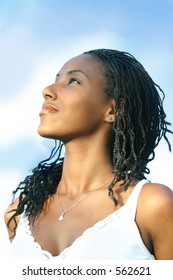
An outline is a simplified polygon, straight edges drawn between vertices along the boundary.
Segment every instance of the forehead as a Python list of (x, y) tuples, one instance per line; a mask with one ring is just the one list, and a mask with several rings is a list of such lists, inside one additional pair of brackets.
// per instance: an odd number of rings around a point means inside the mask
[(96, 58), (90, 55), (86, 54), (84, 54), (74, 57), (65, 63), (61, 69), (59, 73), (61, 74), (61, 73), (63, 74), (70, 71), (75, 70), (80, 70), (84, 72), (89, 77), (93, 77), (93, 75), (98, 75), (103, 78), (103, 75), (98, 62)]

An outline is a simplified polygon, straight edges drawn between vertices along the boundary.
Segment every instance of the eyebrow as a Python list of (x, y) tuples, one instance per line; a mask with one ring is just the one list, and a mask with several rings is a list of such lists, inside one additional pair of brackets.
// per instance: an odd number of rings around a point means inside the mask
[[(74, 73), (80, 73), (84, 74), (87, 78), (89, 78), (87, 74), (83, 71), (79, 69), (73, 69), (75, 70), (71, 70), (67, 72), (67, 75), (70, 75)], [(60, 75), (59, 72), (56, 76), (57, 79)]]

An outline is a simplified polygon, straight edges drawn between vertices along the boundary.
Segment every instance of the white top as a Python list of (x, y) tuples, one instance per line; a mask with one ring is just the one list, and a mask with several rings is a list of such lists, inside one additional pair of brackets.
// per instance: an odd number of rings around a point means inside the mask
[(30, 229), (28, 220), (25, 214), (23, 214), (17, 228), (16, 236), (10, 247), (10, 258), (26, 260), (28, 259), (33, 260), (33, 259), (42, 260), (46, 259), (59, 260), (151, 260), (156, 259), (148, 250), (144, 244), (135, 221), (135, 217), (138, 199), (141, 190), (144, 184), (148, 182), (147, 180), (141, 180), (135, 187), (129, 197), (125, 205), (119, 209), (98, 222), (93, 226), (89, 228), (79, 237), (74, 241), (72, 245), (67, 248), (58, 256), (53, 256), (48, 252), (42, 249), (40, 245), (35, 241)]

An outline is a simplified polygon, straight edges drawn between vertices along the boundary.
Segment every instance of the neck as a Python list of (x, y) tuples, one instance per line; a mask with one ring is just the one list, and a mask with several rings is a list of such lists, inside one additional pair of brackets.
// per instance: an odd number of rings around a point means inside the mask
[(65, 153), (61, 183), (61, 192), (65, 193), (70, 196), (77, 196), (87, 192), (102, 185), (113, 178), (111, 158), (109, 154), (107, 148), (103, 149), (103, 145), (101, 148), (97, 145), (87, 145), (89, 144), (75, 147), (74, 146), (66, 145), (65, 149)]

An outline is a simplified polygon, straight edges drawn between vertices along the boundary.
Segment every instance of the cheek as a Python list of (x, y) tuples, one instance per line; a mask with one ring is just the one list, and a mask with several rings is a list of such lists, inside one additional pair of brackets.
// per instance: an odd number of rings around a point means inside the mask
[(69, 115), (69, 123), (72, 125), (73, 129), (80, 132), (80, 130), (82, 134), (84, 134), (90, 131), (91, 132), (97, 130), (97, 129), (103, 121), (103, 115), (100, 106), (97, 105), (99, 104), (90, 103), (92, 102), (85, 101), (85, 103), (80, 104), (76, 107), (74, 109)]
[(100, 111), (100, 107), (96, 104), (88, 100), (84, 100), (84, 101), (77, 102), (74, 104), (70, 104), (70, 106), (65, 110), (66, 112), (66, 116), (64, 113), (64, 117), (69, 116), (68, 117), (69, 119), (69, 121), (75, 120), (73, 121), (78, 121), (79, 124), (83, 119), (84, 122), (89, 120), (89, 119), (91, 120), (97, 117), (98, 117)]
[(65, 136), (69, 135), (77, 136), (86, 134), (91, 133), (97, 130), (100, 125), (103, 121), (103, 104), (99, 103), (96, 98), (91, 99), (77, 98), (70, 98), (67, 100), (59, 100), (58, 109), (59, 107), (59, 112), (54, 114), (49, 114), (41, 116), (40, 123), (38, 128), (38, 132), (41, 136), (49, 138), (56, 138), (62, 140)]

